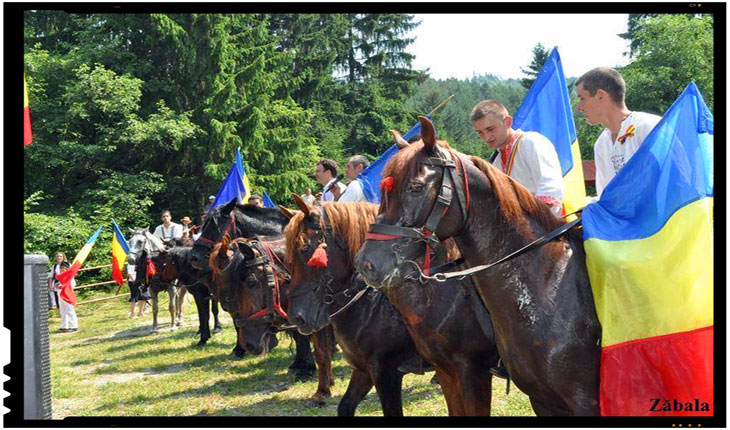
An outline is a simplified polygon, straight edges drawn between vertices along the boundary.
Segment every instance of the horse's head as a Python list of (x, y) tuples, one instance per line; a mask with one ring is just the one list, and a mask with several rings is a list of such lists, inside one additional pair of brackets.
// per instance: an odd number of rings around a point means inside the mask
[(286, 263), (293, 277), (288, 290), (288, 309), (289, 321), (297, 326), (300, 332), (305, 335), (321, 329), (330, 323), (330, 315), (338, 305), (342, 306), (338, 293), (345, 289), (354, 273), (352, 263), (354, 254), (359, 248), (364, 239), (368, 226), (375, 218), (377, 206), (369, 203), (328, 203), (321, 207), (310, 207), (297, 194), (292, 194), (301, 212), (293, 215), (285, 230), (286, 246)]
[(245, 349), (255, 355), (269, 352), (278, 342), (275, 335), (277, 330), (274, 324), (275, 316), (270, 315), (269, 305), (274, 301), (269, 275), (274, 275), (269, 265), (267, 256), (262, 254), (259, 247), (253, 246), (244, 238), (239, 238), (229, 242), (225, 239), (214, 247), (209, 263), (215, 274), (214, 293), (224, 310), (230, 313), (237, 326), (243, 329), (242, 342)]
[(132, 235), (128, 242), (129, 250), (127, 257), (127, 262), (131, 265), (136, 265), (139, 259), (143, 252), (149, 249), (147, 242), (147, 237), (144, 232), (150, 233), (148, 228), (146, 229), (140, 229), (136, 230), (130, 229)]
[(235, 209), (237, 201), (233, 199), (228, 204), (215, 208), (208, 215), (200, 230), (200, 235), (193, 245), (191, 256), (191, 265), (197, 269), (203, 269), (206, 263), (210, 260), (211, 251), (216, 243), (220, 242), (226, 232), (231, 230), (231, 221), (232, 223), (231, 212)]
[[(418, 265), (427, 268), (432, 257), (431, 251), (442, 248), (441, 240), (456, 235), (465, 225), (469, 197), (465, 193), (464, 179), (466, 175), (464, 163), (458, 154), (450, 148), (445, 141), (437, 141), (432, 123), (426, 117), (420, 117), (422, 139), (405, 147), (394, 156), (384, 170), (381, 185), (381, 206), (375, 223), (370, 228), (366, 241), (355, 258), (355, 267), (371, 286), (384, 287), (399, 285), (405, 278), (414, 276)], [(393, 132), (397, 141), (403, 141), (397, 133)]]

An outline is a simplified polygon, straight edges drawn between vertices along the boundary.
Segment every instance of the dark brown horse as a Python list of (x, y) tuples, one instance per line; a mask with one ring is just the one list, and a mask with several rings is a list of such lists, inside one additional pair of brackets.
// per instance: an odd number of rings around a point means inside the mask
[[(237, 238), (230, 241), (225, 235), (221, 243), (215, 245), (210, 256), (209, 264), (214, 274), (214, 295), (218, 297), (224, 310), (230, 313), (239, 328), (238, 333), (239, 342), (248, 351), (255, 355), (266, 354), (278, 344), (276, 334), (287, 323), (282, 307), (287, 306), (287, 295), (282, 293), (287, 282), (286, 269), (273, 260), (283, 259), (284, 251), (284, 240), (265, 242), (242, 238)], [(313, 377), (315, 360), (318, 368), (318, 390), (310, 399), (320, 406), (331, 396), (331, 388), (334, 384), (334, 375), (331, 362), (334, 351), (334, 336), (330, 330), (315, 334), (311, 338), (314, 348), (314, 361), (309, 346), (310, 336), (305, 336), (294, 330), (288, 329), (296, 344), (297, 354), (294, 362), (289, 368), (297, 380), (305, 380)]]
[[(287, 246), (286, 259), (292, 278), (289, 295), (289, 319), (304, 334), (324, 329), (331, 324), (344, 357), (353, 368), (347, 391), (338, 407), (338, 416), (353, 416), (358, 405), (374, 385), (385, 416), (402, 416), (401, 388), (403, 374), (397, 369), (401, 364), (419, 355), (399, 313), (381, 291), (370, 289), (353, 270), (352, 260), (362, 241), (368, 225), (375, 217), (377, 206), (367, 203), (326, 203), (323, 208), (309, 207), (298, 195), (293, 195), (301, 211), (292, 217), (285, 231)], [(325, 253), (328, 261), (326, 267), (311, 267), (313, 260)], [(322, 213), (326, 213), (328, 220), (323, 220)]]
[[(473, 310), (472, 303), (476, 299), (470, 289), (453, 280), (440, 284), (429, 282), (422, 284), (416, 280), (406, 280), (401, 285), (381, 290), (401, 314), (406, 328), (410, 334), (420, 355), (434, 366), (444, 393), (450, 416), (488, 416), (490, 412), (492, 376), (486, 369), (497, 364), (498, 360), (494, 336), (488, 314), (484, 313), (483, 330)], [(331, 204), (334, 219), (332, 228), (336, 229), (340, 225), (347, 225), (346, 229), (339, 228), (338, 234), (342, 234), (348, 240), (341, 240), (356, 246), (364, 241), (369, 224), (377, 214), (378, 206), (362, 203), (360, 209), (367, 213), (368, 217), (362, 217), (358, 211), (350, 210), (335, 211), (343, 204)], [(342, 261), (336, 259), (339, 253), (327, 245), (328, 259), (338, 267), (343, 267), (343, 277), (350, 277), (355, 273), (350, 256)], [(435, 255), (433, 265), (444, 263), (444, 255)], [(450, 249), (452, 258), (458, 257), (458, 253), (452, 240)], [(303, 208), (304, 203), (297, 199), (298, 205)]]
[[(438, 248), (438, 241), (451, 237), (455, 239), (469, 266), (477, 266), (493, 262), (544, 235), (564, 223), (552, 215), (548, 207), (535, 199), (526, 189), (482, 160), (441, 147), (436, 141), (433, 125), (421, 116), (422, 140), (397, 153), (384, 170), (385, 183), (393, 186), (384, 195), (377, 221), (371, 228), (372, 233), (393, 237), (388, 240), (367, 240), (356, 259), (357, 269), (370, 283), (386, 287), (398, 285), (418, 268), (412, 261), (424, 254), (427, 245)], [(570, 232), (565, 236), (529, 253), (473, 275), (473, 280), (490, 313), (501, 358), (517, 386), (530, 397), (533, 408), (538, 415), (599, 415), (599, 395), (600, 331), (585, 265), (585, 255), (580, 234)], [(437, 223), (433, 230), (423, 229), (432, 217)], [(446, 208), (436, 200), (441, 196)]]

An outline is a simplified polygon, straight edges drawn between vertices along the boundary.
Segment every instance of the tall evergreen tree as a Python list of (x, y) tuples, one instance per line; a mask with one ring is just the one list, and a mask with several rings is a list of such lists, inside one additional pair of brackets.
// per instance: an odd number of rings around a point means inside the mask
[(521, 84), (528, 91), (536, 79), (545, 62), (550, 54), (550, 50), (546, 49), (542, 44), (538, 42), (533, 49), (533, 59), (527, 68), (521, 68), (521, 71), (529, 77), (521, 79)]

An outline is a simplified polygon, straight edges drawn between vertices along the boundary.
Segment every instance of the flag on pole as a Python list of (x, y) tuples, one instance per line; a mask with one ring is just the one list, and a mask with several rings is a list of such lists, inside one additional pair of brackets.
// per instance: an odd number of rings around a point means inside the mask
[[(600, 405), (602, 415), (696, 416), (714, 414), (713, 367), (713, 276), (714, 120), (695, 84), (690, 83), (629, 161), (607, 186), (598, 202), (588, 205), (582, 213), (587, 265), (598, 316), (602, 326), (602, 353), (600, 375)], [(665, 411), (664, 398), (672, 403)], [(652, 399), (660, 399), (661, 405), (653, 405)]]
[(69, 269), (56, 275), (56, 279), (62, 283), (62, 290), (59, 297), (72, 305), (76, 305), (76, 298), (71, 283), (76, 274), (81, 267), (88, 256), (103, 227), (104, 226), (100, 226), (77, 254), (72, 263)]
[[(396, 154), (400, 149), (394, 144), (382, 154), (358, 175), (357, 180), (361, 180), (363, 192), (368, 202), (380, 204), (380, 192), (379, 188), (381, 179), (382, 171), (392, 156)], [(420, 134), (421, 130), (420, 122), (418, 122), (403, 135), (403, 139), (407, 141), (414, 136)], [(431, 114), (425, 116), (431, 120)]]
[(121, 231), (115, 221), (112, 219), (113, 226), (112, 245), (112, 278), (121, 286), (124, 282), (123, 270), (129, 250), (129, 247)]
[(563, 210), (565, 214), (571, 213), (585, 206), (586, 198), (581, 156), (566, 81), (564, 77), (561, 60), (556, 46), (551, 52), (514, 117), (513, 128), (525, 131), (535, 131), (547, 137), (555, 147), (561, 167), (564, 185)]
[(212, 205), (209, 212), (218, 207), (226, 204), (236, 198), (240, 204), (248, 202), (251, 192), (250, 184), (245, 172), (245, 169), (239, 148), (236, 153), (236, 158), (222, 186), (218, 192)]
[(271, 208), (277, 208), (277, 207), (265, 190), (264, 192), (263, 199), (263, 203), (264, 207)]
[(31, 125), (29, 105), (29, 101), (27, 89), (27, 85), (24, 74), (24, 146), (29, 145), (33, 139)]

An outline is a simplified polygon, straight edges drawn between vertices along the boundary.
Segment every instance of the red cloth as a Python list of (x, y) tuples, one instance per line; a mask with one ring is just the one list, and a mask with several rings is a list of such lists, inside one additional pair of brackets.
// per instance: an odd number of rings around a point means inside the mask
[(59, 295), (61, 299), (74, 306), (76, 305), (77, 299), (74, 293), (72, 285), (72, 281), (81, 266), (81, 263), (75, 262), (70, 268), (63, 272), (55, 275), (56, 279), (62, 284), (62, 289)]

